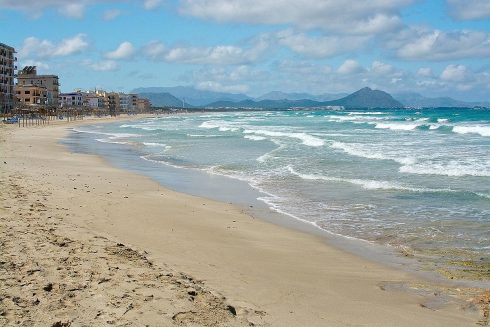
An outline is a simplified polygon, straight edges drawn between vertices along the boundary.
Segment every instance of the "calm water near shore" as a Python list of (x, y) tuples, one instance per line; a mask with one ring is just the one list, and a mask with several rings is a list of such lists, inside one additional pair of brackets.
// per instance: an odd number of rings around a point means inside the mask
[[(425, 109), (421, 110), (381, 110), (238, 112), (163, 116), (122, 123), (77, 127), (66, 142), (77, 151), (101, 154), (122, 167), (135, 169), (149, 175), (176, 190), (198, 195), (219, 194), (218, 199), (246, 206), (257, 205), (257, 199), (263, 206), (333, 234), (390, 246), (409, 256), (413, 256), (450, 277), (490, 280), (490, 111), (473, 109)], [(235, 179), (237, 183), (229, 183), (229, 178)]]

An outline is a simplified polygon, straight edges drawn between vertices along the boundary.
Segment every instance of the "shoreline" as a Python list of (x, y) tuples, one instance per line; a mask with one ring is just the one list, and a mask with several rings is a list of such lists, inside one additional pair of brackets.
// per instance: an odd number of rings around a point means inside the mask
[[(207, 199), (230, 204), (240, 207), (245, 213), (279, 226), (321, 237), (329, 245), (376, 263), (405, 271), (430, 282), (447, 284), (455, 288), (459, 287), (490, 288), (489, 280), (484, 278), (480, 279), (478, 273), (484, 270), (483, 266), (471, 271), (459, 272), (449, 265), (431, 260), (423, 254), (402, 246), (398, 247), (335, 233), (321, 227), (316, 224), (277, 209), (260, 199), (271, 195), (255, 187), (245, 180), (198, 168), (176, 166), (165, 162), (145, 159), (148, 153), (141, 152), (139, 148), (131, 143), (95, 142), (91, 136), (93, 132), (84, 132), (74, 127), (62, 142), (72, 151), (79, 153), (97, 154), (111, 165), (150, 178), (164, 187), (180, 193), (188, 194)], [(471, 268), (471, 264), (467, 264), (463, 267)]]
[(78, 124), (74, 121), (71, 125), (20, 129), (2, 127), (2, 148), (7, 148), (3, 174), (24, 176), (23, 184), (36, 181), (41, 189), (49, 189), (52, 195), (45, 206), (64, 207), (69, 215), (60, 220), (60, 225), (67, 223), (74, 228), (84, 229), (148, 252), (152, 261), (204, 281), (206, 287), (223, 295), (238, 309), (233, 323), (249, 322), (266, 326), (301, 325), (314, 326), (360, 324), (380, 326), (410, 326), (416, 323), (435, 326), (458, 326), (475, 323), (481, 319), (477, 301), (450, 301), (453, 294), (465, 297), (471, 290), (450, 290), (444, 285), (429, 285), (410, 274), (377, 264), (332, 247), (319, 237), (272, 224), (260, 219), (253, 219), (238, 208), (231, 205), (171, 191), (144, 176), (109, 166), (107, 162), (96, 156), (68, 152), (66, 147), (57, 142), (68, 133), (67, 128)]

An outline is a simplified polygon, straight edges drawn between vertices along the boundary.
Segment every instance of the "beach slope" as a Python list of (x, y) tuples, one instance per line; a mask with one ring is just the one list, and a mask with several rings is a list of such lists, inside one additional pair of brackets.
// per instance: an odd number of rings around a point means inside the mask
[(10, 326), (100, 326), (109, 324), (135, 326), (462, 326), (485, 322), (478, 299), (460, 300), (443, 294), (457, 294), (431, 291), (447, 287), (429, 284), (407, 273), (368, 261), (330, 246), (321, 238), (275, 225), (250, 216), (235, 206), (171, 191), (146, 177), (112, 167), (100, 157), (71, 152), (59, 142), (76, 123), (31, 128), (1, 127), (1, 201), (0, 324)]

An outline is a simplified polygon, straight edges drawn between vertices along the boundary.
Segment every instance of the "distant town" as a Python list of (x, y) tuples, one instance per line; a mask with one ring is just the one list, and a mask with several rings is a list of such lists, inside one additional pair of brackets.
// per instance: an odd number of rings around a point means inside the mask
[(15, 49), (0, 42), (0, 109), (3, 116), (33, 114), (37, 113), (47, 115), (76, 115), (87, 114), (116, 116), (123, 113), (128, 114), (144, 113), (150, 111), (151, 107), (150, 101), (135, 94), (129, 94), (98, 89), (90, 90), (84, 90), (78, 89), (68, 93), (61, 93), (59, 77), (55, 74), (38, 74), (36, 66), (27, 66), (18, 70), (16, 64)]

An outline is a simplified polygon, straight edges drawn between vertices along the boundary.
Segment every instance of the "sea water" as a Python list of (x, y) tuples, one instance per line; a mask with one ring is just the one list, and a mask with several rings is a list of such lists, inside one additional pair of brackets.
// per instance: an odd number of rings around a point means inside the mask
[(490, 258), (490, 110), (480, 109), (440, 108), (415, 110), (369, 110), (236, 112), (177, 115), (168, 115), (129, 122), (76, 128), (75, 132), (107, 146), (127, 147), (134, 150), (131, 165), (153, 163), (153, 174), (165, 166), (181, 170), (183, 174), (197, 170), (209, 175), (220, 175), (245, 182), (260, 192), (257, 197), (271, 209), (330, 233), (386, 245), (436, 262), (441, 259), (464, 262), (471, 260), (486, 264)]

